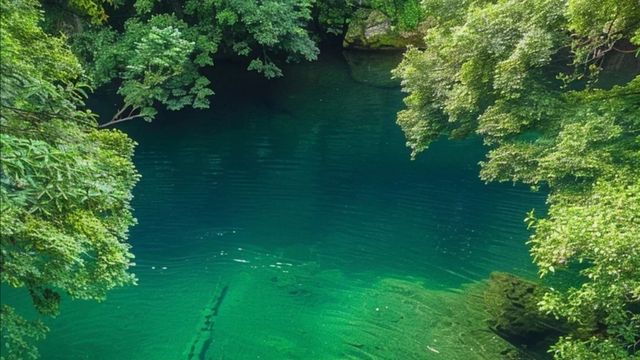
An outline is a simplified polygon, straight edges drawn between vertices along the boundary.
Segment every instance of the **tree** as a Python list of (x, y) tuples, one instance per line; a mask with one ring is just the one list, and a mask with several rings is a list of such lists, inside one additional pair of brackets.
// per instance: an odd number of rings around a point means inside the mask
[(117, 92), (123, 96), (124, 104), (107, 125), (136, 118), (152, 119), (157, 113), (156, 107), (159, 103), (174, 111), (187, 106), (206, 109), (209, 105), (208, 96), (213, 94), (208, 80), (199, 73), (200, 68), (214, 65), (214, 57), (222, 50), (229, 51), (238, 56), (250, 58), (247, 69), (259, 72), (268, 78), (283, 76), (275, 58), (284, 57), (286, 61), (315, 60), (319, 51), (307, 28), (311, 20), (312, 0), (263, 0), (259, 1), (239, 0), (193, 0), (177, 1), (137, 0), (133, 6), (135, 15), (127, 20), (122, 31), (109, 24), (93, 26), (90, 31), (71, 32), (73, 47), (83, 60), (95, 85), (99, 86), (115, 81), (121, 83)]
[(543, 277), (548, 277), (565, 268), (580, 275), (575, 281), (548, 292), (540, 306), (542, 311), (568, 319), (577, 328), (551, 348), (557, 359), (619, 359), (637, 356), (640, 337), (640, 123), (640, 77), (609, 87), (601, 85), (608, 60), (617, 53), (637, 53), (640, 42), (640, 4), (635, 0), (590, 1), (586, 0), (542, 0), (458, 1), (451, 3), (429, 0), (424, 5), (435, 14), (436, 25), (426, 35), (427, 50), (409, 49), (394, 75), (402, 79), (406, 106), (398, 115), (398, 123), (404, 131), (413, 157), (428, 148), (431, 141), (442, 135), (458, 138), (479, 134), (491, 148), (481, 167), (480, 177), (486, 181), (508, 181), (529, 184), (535, 189), (545, 185), (549, 190), (549, 212), (546, 218), (537, 218), (532, 211), (526, 221), (535, 231), (530, 240), (532, 256)]
[(119, 94), (123, 96), (124, 103), (109, 122), (101, 125), (102, 127), (137, 118), (143, 118), (148, 121), (152, 120), (157, 113), (156, 104), (162, 104), (171, 110), (178, 110), (186, 106), (197, 108), (207, 108), (209, 104), (207, 97), (213, 93), (208, 87), (210, 81), (198, 73), (198, 66), (191, 58), (196, 42), (187, 40), (195, 36), (189, 36), (187, 24), (170, 15), (158, 15), (143, 23), (135, 18), (126, 22), (123, 35), (108, 27), (76, 34), (76, 49), (82, 49), (94, 86), (101, 86), (120, 80)]
[[(27, 289), (38, 312), (43, 315), (57, 315), (61, 291), (74, 298), (103, 300), (110, 289), (135, 282), (135, 276), (129, 272), (133, 257), (126, 242), (128, 229), (134, 222), (130, 207), (131, 189), (139, 178), (131, 161), (134, 142), (118, 130), (97, 130), (96, 116), (84, 108), (85, 88), (82, 84), (83, 72), (79, 62), (65, 43), (65, 38), (48, 35), (40, 28), (42, 14), (39, 3), (33, 0), (0, 0), (1, 59), (0, 126), (1, 165), (0, 178), (0, 280), (9, 286)], [(7, 351), (5, 359), (35, 359), (37, 352), (30, 341), (43, 337), (47, 328), (39, 321), (28, 321), (6, 304), (1, 309), (3, 342)]]

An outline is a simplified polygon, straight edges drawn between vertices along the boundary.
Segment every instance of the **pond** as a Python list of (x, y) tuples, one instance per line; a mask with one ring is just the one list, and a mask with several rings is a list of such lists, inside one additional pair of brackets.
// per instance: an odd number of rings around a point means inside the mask
[[(112, 291), (105, 303), (64, 300), (59, 318), (49, 321), (52, 331), (40, 347), (44, 359), (390, 359), (458, 359), (491, 358), (488, 341), (501, 341), (487, 331), (479, 335), (472, 331), (483, 331), (482, 316), (463, 312), (483, 302), (481, 297), (469, 297), (469, 289), (496, 270), (536, 277), (525, 243), (529, 234), (523, 222), (526, 210), (544, 211), (545, 194), (509, 184), (485, 184), (478, 178), (479, 164), (486, 150), (479, 139), (437, 142), (416, 160), (411, 162), (402, 132), (395, 123), (395, 115), (402, 107), (402, 94), (397, 84), (372, 76), (393, 68), (397, 55), (347, 53), (327, 51), (317, 62), (285, 66), (285, 77), (268, 81), (244, 70), (243, 64), (220, 61), (212, 71), (215, 94), (210, 111), (163, 112), (153, 123), (133, 122), (120, 126), (139, 143), (134, 160), (143, 178), (136, 187), (133, 204), (139, 224), (130, 233), (139, 285)], [(107, 97), (94, 100), (105, 116), (114, 110), (114, 99)]]

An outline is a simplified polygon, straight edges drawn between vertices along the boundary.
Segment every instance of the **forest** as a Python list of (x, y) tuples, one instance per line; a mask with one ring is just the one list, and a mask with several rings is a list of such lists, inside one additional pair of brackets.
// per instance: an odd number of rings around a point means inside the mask
[[(508, 217), (518, 228), (512, 242), (526, 249), (526, 259), (513, 268), (534, 264), (533, 274), (491, 265), (467, 277), (496, 291), (489, 303), (504, 308), (485, 310), (476, 325), (516, 346), (507, 354), (467, 350), (470, 356), (448, 354), (416, 329), (416, 351), (375, 354), (366, 341), (345, 341), (346, 351), (308, 358), (425, 359), (541, 359), (574, 360), (640, 359), (640, 1), (633, 0), (0, 0), (0, 275), (3, 295), (1, 311), (2, 360), (43, 359), (39, 344), (69, 327), (48, 325), (51, 320), (65, 319), (67, 304), (86, 299), (109, 305), (111, 294), (145, 285), (145, 271), (172, 270), (149, 262), (137, 252), (136, 228), (146, 226), (134, 200), (151, 201), (155, 189), (143, 183), (150, 176), (171, 177), (182, 169), (152, 172), (135, 154), (162, 130), (187, 149), (192, 142), (176, 134), (203, 132), (189, 118), (224, 108), (226, 83), (236, 84), (241, 90), (234, 96), (236, 110), (271, 96), (284, 87), (282, 104), (268, 109), (274, 113), (295, 96), (307, 96), (307, 83), (322, 89), (305, 98), (306, 115), (263, 115), (313, 118), (317, 107), (347, 96), (328, 94), (344, 84), (322, 87), (336, 69), (304, 67), (322, 63), (326, 51), (402, 55), (392, 70), (368, 70), (396, 84), (373, 98), (364, 89), (347, 94), (354, 101), (385, 104), (385, 96), (403, 97), (401, 105), (386, 105), (384, 118), (403, 134), (400, 159), (413, 169), (436, 157), (458, 156), (442, 150), (442, 144), (476, 142), (482, 157), (471, 175), (489, 189), (522, 189), (522, 196), (541, 196), (544, 206), (521, 204), (527, 211), (510, 211)], [(302, 267), (285, 290), (311, 304), (338, 269), (344, 278), (355, 277), (371, 269), (349, 271), (347, 265), (325, 265), (331, 255), (319, 256), (313, 261), (287, 254), (270, 268), (286, 269), (264, 281), (282, 286), (289, 267)], [(348, 133), (338, 155), (352, 158), (378, 143), (358, 133), (374, 122), (363, 115)], [(241, 297), (233, 281), (246, 281), (236, 271), (217, 297), (203, 302), (212, 309), (208, 315), (223, 324), (227, 303)], [(287, 123), (283, 132), (333, 134), (324, 121), (357, 111), (359, 104), (345, 100), (322, 115), (322, 129)], [(237, 353), (214, 352), (216, 323), (205, 323), (207, 341), (197, 336), (188, 358), (195, 358), (193, 347), (202, 347), (199, 359), (250, 358)], [(323, 187), (343, 179), (339, 167), (314, 171)], [(315, 233), (360, 218), (346, 211), (337, 218), (313, 227)], [(499, 279), (525, 292), (527, 306), (514, 302), (507, 290), (497, 289)], [(389, 240), (418, 235), (400, 222), (390, 229)], [(251, 214), (277, 212), (279, 194), (251, 201), (272, 204)], [(384, 153), (356, 163), (366, 169), (388, 163)], [(374, 293), (386, 295), (401, 283), (382, 279)], [(219, 238), (250, 230), (244, 225), (228, 230), (208, 230)], [(419, 199), (428, 176), (417, 180), (407, 195)], [(370, 177), (391, 177), (396, 167), (381, 165)], [(351, 176), (348, 181), (349, 189), (369, 186), (365, 177)], [(268, 235), (284, 233), (289, 223), (269, 223)], [(271, 358), (297, 358), (282, 351), (296, 345), (279, 345)], [(400, 277), (403, 271), (379, 271), (372, 279)], [(239, 211), (232, 201), (211, 217)], [(379, 183), (369, 204), (387, 196)], [(111, 358), (73, 355), (69, 344), (61, 358)], [(318, 285), (310, 290), (294, 287), (304, 279)], [(240, 266), (269, 256), (264, 254), (253, 259), (233, 258)], [(231, 176), (242, 170), (223, 162), (221, 166)], [(268, 157), (283, 149), (275, 147), (253, 156)], [(321, 201), (351, 201), (347, 193)], [(395, 215), (391, 207), (377, 210), (381, 217)], [(233, 63), (232, 79), (218, 81)], [(493, 223), (489, 209), (478, 223)], [(398, 326), (395, 337), (414, 337)], [(198, 177), (175, 183), (197, 186)], [(291, 148), (313, 147), (299, 139)], [(424, 274), (408, 271), (404, 282)], [(289, 236), (307, 237), (306, 230), (297, 230)], [(225, 202), (229, 191), (210, 202)], [(188, 243), (187, 237), (162, 241)], [(357, 233), (364, 238), (375, 224)], [(226, 125), (230, 135), (241, 125)], [(353, 315), (353, 326), (366, 322)], [(251, 84), (266, 84), (263, 93)], [(532, 337), (545, 338), (533, 347)], [(215, 256), (231, 252), (215, 248)], [(300, 172), (301, 182), (313, 181)], [(160, 359), (151, 354), (134, 358)], [(108, 105), (94, 106), (101, 97)], [(369, 276), (357, 280), (371, 285)], [(206, 140), (225, 144), (225, 138)], [(252, 245), (232, 246), (243, 251)], [(285, 163), (278, 171), (289, 174)], [(257, 171), (246, 178), (265, 175)]]

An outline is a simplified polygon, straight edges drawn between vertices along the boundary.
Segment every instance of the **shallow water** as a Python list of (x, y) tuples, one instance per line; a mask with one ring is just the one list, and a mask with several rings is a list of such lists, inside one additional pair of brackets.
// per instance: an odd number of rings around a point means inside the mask
[[(105, 303), (64, 300), (61, 317), (49, 322), (52, 330), (40, 347), (44, 359), (425, 359), (490, 358), (489, 352), (460, 337), (472, 327), (481, 327), (481, 318), (472, 318), (457, 310), (481, 303), (481, 298), (468, 300), (460, 290), (487, 277), (491, 271), (502, 270), (535, 277), (525, 242), (529, 234), (522, 220), (529, 209), (544, 210), (544, 194), (508, 184), (483, 184), (478, 178), (478, 164), (485, 151), (479, 140), (439, 141), (415, 161), (410, 160), (403, 135), (395, 123), (395, 114), (402, 106), (399, 88), (364, 80), (368, 71), (351, 69), (340, 53), (326, 52), (318, 62), (288, 66), (282, 79), (267, 81), (244, 71), (241, 65), (221, 63), (213, 70), (215, 96), (210, 110), (164, 113), (152, 123), (132, 123), (121, 126), (139, 143), (134, 160), (142, 176), (133, 204), (139, 224), (130, 231), (139, 285), (113, 291)], [(109, 113), (110, 99), (98, 100), (97, 107)], [(374, 55), (374, 73), (381, 67), (380, 55)], [(366, 70), (367, 60), (360, 57), (356, 63)]]

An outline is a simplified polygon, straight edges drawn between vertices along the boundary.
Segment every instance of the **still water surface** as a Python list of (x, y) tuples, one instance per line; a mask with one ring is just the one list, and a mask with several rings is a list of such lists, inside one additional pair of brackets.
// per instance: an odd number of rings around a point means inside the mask
[[(489, 358), (479, 349), (459, 345), (465, 320), (450, 320), (459, 315), (446, 301), (454, 301), (466, 284), (477, 282), (496, 269), (535, 277), (525, 244), (528, 234), (522, 220), (527, 210), (544, 208), (544, 195), (507, 184), (483, 184), (478, 178), (478, 164), (485, 151), (479, 140), (437, 142), (415, 161), (410, 161), (402, 133), (395, 123), (395, 113), (403, 107), (399, 88), (367, 80), (368, 72), (379, 73), (384, 57), (358, 58), (359, 68), (351, 69), (340, 53), (326, 53), (318, 62), (286, 66), (284, 78), (268, 81), (244, 71), (241, 65), (218, 63), (213, 78), (215, 93), (210, 110), (163, 113), (153, 123), (132, 123), (121, 126), (139, 143), (134, 160), (142, 176), (133, 204), (139, 224), (130, 232), (140, 285), (112, 291), (105, 303), (64, 300), (61, 317), (50, 322), (52, 332), (41, 346), (44, 359), (344, 359), (424, 359)], [(97, 108), (109, 109), (113, 106), (107, 98), (98, 100)], [(389, 57), (387, 71), (395, 60)]]

